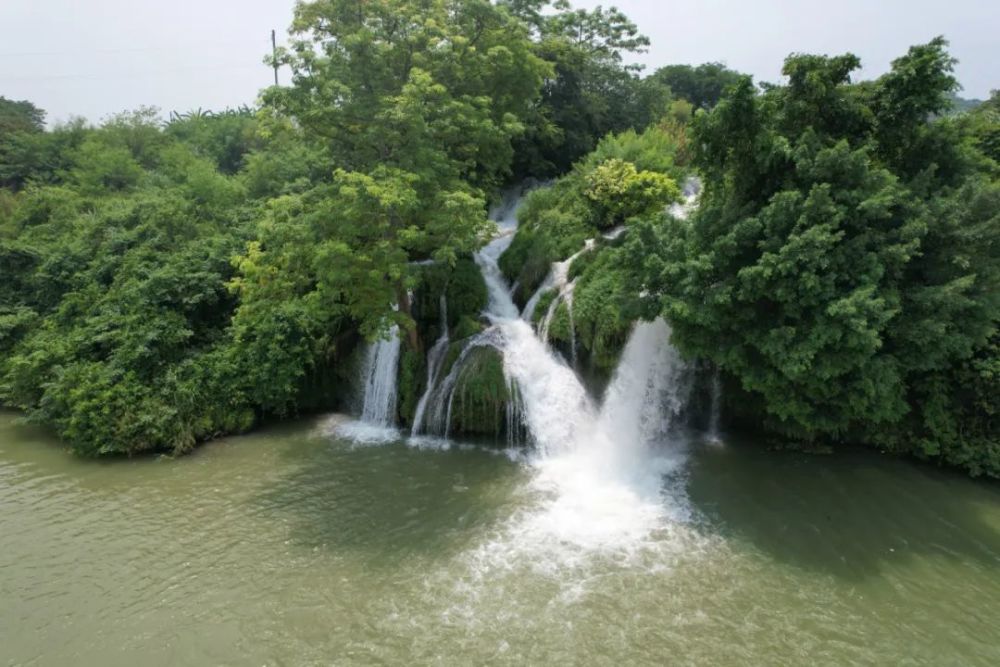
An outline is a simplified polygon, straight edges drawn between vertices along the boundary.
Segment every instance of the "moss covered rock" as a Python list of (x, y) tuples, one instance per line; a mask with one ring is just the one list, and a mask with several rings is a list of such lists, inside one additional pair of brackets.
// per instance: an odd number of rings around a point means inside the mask
[(499, 439), (505, 434), (507, 404), (511, 397), (504, 374), (502, 355), (493, 347), (478, 347), (471, 351), (464, 361), (461, 372), (457, 379), (452, 406), (451, 432), (455, 434), (489, 436)]
[(482, 322), (478, 319), (467, 315), (463, 315), (453, 329), (452, 336), (455, 340), (463, 340), (481, 333), (485, 328)]
[(573, 319), (577, 345), (581, 355), (587, 359), (589, 365), (600, 374), (611, 375), (630, 334), (632, 322), (638, 318), (637, 295), (626, 280), (617, 249), (607, 248), (597, 252), (578, 278), (573, 299)]
[(488, 290), (479, 268), (471, 258), (466, 257), (458, 260), (453, 268), (443, 264), (435, 264), (421, 267), (420, 279), (414, 294), (414, 317), (424, 339), (434, 339), (438, 337), (441, 318), (440, 308), (441, 296), (445, 295), (449, 327), (456, 327), (463, 317), (477, 318), (488, 304)]
[(398, 415), (402, 424), (408, 426), (412, 424), (418, 403), (425, 390), (427, 370), (425, 356), (419, 351), (412, 350), (408, 346), (404, 346), (401, 352), (399, 363), (397, 403)]
[(559, 343), (571, 344), (574, 338), (573, 323), (570, 316), (570, 305), (564, 300), (558, 304), (552, 318), (549, 326), (548, 335), (550, 342)]
[(532, 314), (532, 324), (537, 326), (541, 323), (548, 311), (553, 300), (558, 296), (558, 292), (554, 289), (549, 289), (542, 293), (539, 297)]

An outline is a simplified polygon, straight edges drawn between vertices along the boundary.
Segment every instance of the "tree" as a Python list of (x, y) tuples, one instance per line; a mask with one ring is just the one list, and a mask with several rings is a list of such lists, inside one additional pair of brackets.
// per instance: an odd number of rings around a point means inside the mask
[(618, 159), (612, 159), (598, 165), (586, 178), (587, 184), (585, 194), (598, 210), (597, 217), (602, 227), (610, 228), (623, 223), (627, 220), (661, 211), (669, 204), (680, 199), (680, 190), (674, 181), (664, 174), (650, 171), (639, 171), (633, 163)]
[(640, 67), (624, 63), (626, 54), (642, 52), (649, 44), (648, 38), (640, 34), (636, 25), (617, 9), (572, 10), (567, 1), (518, 0), (502, 3), (531, 26), (536, 39), (535, 52), (554, 67), (552, 73), (543, 84), (541, 101), (527, 121), (528, 131), (517, 144), (517, 163), (514, 171), (520, 175), (549, 176), (565, 172), (573, 163), (594, 149), (601, 138), (610, 133), (631, 129), (642, 130), (665, 114), (669, 103), (669, 90), (657, 80), (639, 78)]
[(744, 78), (713, 111), (695, 118), (696, 161), (706, 179), (700, 212), (690, 221), (666, 219), (641, 225), (626, 247), (642, 284), (673, 324), (675, 341), (686, 353), (710, 359), (732, 376), (768, 428), (800, 440), (861, 441), (884, 448), (940, 458), (978, 472), (1000, 475), (1000, 456), (982, 443), (995, 439), (995, 424), (982, 414), (956, 427), (949, 416), (989, 399), (983, 393), (969, 399), (969, 387), (993, 392), (993, 380), (959, 386), (956, 374), (992, 366), (990, 342), (1000, 317), (1000, 186), (981, 165), (955, 120), (936, 117), (954, 87), (950, 58), (941, 39), (911, 49), (887, 74), (871, 84), (851, 84), (849, 76), (860, 62), (854, 57), (791, 56), (785, 64), (788, 83), (760, 93)]
[(995, 90), (989, 99), (963, 118), (963, 122), (968, 123), (968, 131), (974, 138), (976, 145), (983, 154), (1000, 164), (1000, 91)]
[(726, 89), (736, 84), (741, 77), (739, 73), (729, 69), (720, 63), (707, 63), (696, 66), (678, 64), (660, 68), (650, 77), (668, 87), (674, 97), (687, 100), (696, 108), (709, 109), (715, 106), (722, 97)]
[(41, 132), (44, 128), (46, 113), (28, 101), (16, 101), (0, 96), (0, 142), (14, 133), (23, 132)]
[(0, 96), (0, 187), (21, 188), (33, 171), (32, 166), (39, 161), (39, 153), (43, 153), (45, 112), (28, 101), (14, 101)]
[(262, 138), (257, 131), (256, 111), (248, 108), (228, 109), (220, 113), (205, 113), (200, 110), (186, 114), (172, 114), (170, 122), (166, 125), (166, 133), (176, 137), (194, 148), (198, 154), (212, 159), (221, 171), (230, 175), (238, 173), (249, 153), (263, 145)]
[[(344, 274), (365, 272), (365, 289), (337, 291), (351, 313), (362, 318), (361, 329), (370, 334), (387, 329), (390, 319), (411, 327), (406, 262), (431, 256), (447, 263), (480, 247), (487, 226), (484, 189), (496, 187), (508, 173), (513, 154), (512, 139), (519, 134), (549, 67), (534, 54), (526, 26), (486, 0), (434, 0), (422, 4), (399, 0), (363, 4), (346, 0), (319, 0), (298, 5), (292, 32), (299, 37), (278, 59), (293, 70), (292, 86), (268, 90), (265, 98), (272, 107), (296, 120), (308, 135), (325, 144), (336, 172), (333, 187), (323, 185), (322, 196), (330, 198), (330, 209), (345, 222), (322, 238), (334, 246)], [(280, 262), (281, 247), (264, 249), (263, 261)], [(372, 257), (387, 260), (374, 271), (365, 268)], [(314, 278), (320, 286), (337, 280), (318, 272)], [(354, 224), (365, 225), (358, 233), (343, 233)], [(317, 258), (317, 266), (334, 266)]]

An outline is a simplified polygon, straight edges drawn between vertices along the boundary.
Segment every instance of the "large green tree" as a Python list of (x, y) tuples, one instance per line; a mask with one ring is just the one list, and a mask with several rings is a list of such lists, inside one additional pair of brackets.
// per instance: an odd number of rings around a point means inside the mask
[(994, 367), (997, 324), (1000, 313), (1000, 190), (994, 169), (962, 134), (960, 122), (940, 116), (956, 86), (943, 39), (913, 48), (876, 82), (853, 84), (849, 76), (860, 64), (856, 57), (791, 56), (784, 65), (788, 84), (759, 93), (746, 78), (711, 113), (696, 118), (694, 143), (706, 186), (700, 211), (690, 222), (668, 219), (642, 226), (628, 247), (646, 288), (673, 323), (676, 341), (687, 353), (711, 359), (736, 380), (769, 428), (803, 440), (863, 441), (890, 449), (941, 458), (979, 472), (1000, 473), (995, 417), (977, 416), (956, 426), (953, 416), (997, 395), (997, 375), (985, 370), (977, 384), (962, 385), (956, 378)]
[(28, 101), (14, 101), (0, 96), (0, 187), (20, 188), (35, 171), (39, 162), (43, 162), (46, 145), (46, 137), (43, 133), (46, 113)]
[(674, 97), (687, 100), (696, 108), (710, 109), (719, 102), (727, 88), (738, 83), (742, 75), (736, 71), (726, 68), (722, 63), (706, 63), (696, 66), (681, 64), (665, 66), (657, 70), (650, 78), (668, 87)]
[[(532, 109), (549, 66), (534, 53), (526, 25), (507, 11), (484, 0), (453, 0), (358, 2), (351, 0), (320, 0), (298, 4), (292, 31), (297, 39), (278, 58), (293, 71), (292, 85), (267, 91), (266, 100), (278, 113), (293, 117), (307, 135), (327, 146), (332, 179), (309, 197), (328, 208), (331, 219), (320, 225), (299, 217), (316, 242), (316, 251), (310, 258), (314, 287), (335, 295), (328, 306), (346, 309), (369, 335), (383, 329), (391, 319), (409, 327), (408, 262), (429, 257), (448, 263), (480, 246), (487, 228), (485, 191), (499, 185), (508, 174), (513, 155), (512, 140), (524, 130), (523, 120)], [(256, 263), (285, 265), (284, 255), (298, 251), (280, 244), (268, 244), (260, 250)]]
[(46, 113), (28, 101), (16, 101), (0, 96), (0, 140), (7, 136), (16, 132), (41, 132), (44, 128)]
[(565, 0), (506, 0), (500, 3), (532, 27), (536, 54), (554, 66), (543, 85), (541, 99), (527, 123), (528, 131), (517, 143), (517, 173), (536, 177), (558, 175), (568, 170), (572, 164), (593, 150), (604, 135), (629, 129), (642, 130), (666, 114), (669, 102), (669, 89), (658, 80), (640, 77), (641, 68), (626, 62), (627, 55), (643, 52), (650, 42), (626, 15), (616, 8), (575, 9)]

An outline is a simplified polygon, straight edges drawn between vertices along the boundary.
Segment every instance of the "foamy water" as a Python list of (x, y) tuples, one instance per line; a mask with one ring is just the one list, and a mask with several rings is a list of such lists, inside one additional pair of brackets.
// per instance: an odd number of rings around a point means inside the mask
[[(544, 569), (577, 562), (592, 555), (630, 560), (645, 550), (663, 551), (668, 537), (692, 517), (683, 488), (687, 446), (677, 424), (690, 395), (690, 370), (670, 343), (670, 328), (661, 320), (637, 323), (602, 402), (590, 396), (577, 373), (546, 342), (520, 314), (497, 262), (515, 233), (518, 199), (508, 196), (493, 215), (498, 224), (496, 237), (475, 258), (488, 287), (489, 301), (484, 317), (493, 324), (469, 344), (466, 351), (487, 343), (502, 351), (505, 375), (520, 395), (522, 404), (517, 418), (523, 422), (531, 441), (527, 456), (521, 455), (530, 472), (523, 492), (524, 502), (473, 554), (473, 560), (495, 567), (518, 555)], [(421, 420), (446, 435), (453, 389), (466, 354), (462, 355), (447, 376), (426, 390), (420, 410)], [(400, 440), (399, 432), (370, 420), (336, 425), (336, 434), (370, 445)], [(546, 284), (558, 289), (564, 298), (570, 291), (566, 277), (572, 258), (554, 265)], [(443, 451), (453, 445), (446, 437), (420, 436), (408, 439), (412, 448)], [(369, 378), (385, 379), (386, 362), (371, 356)], [(371, 395), (382, 399), (387, 393), (382, 383)], [(431, 354), (432, 369), (442, 351), (438, 349)], [(537, 304), (541, 288), (531, 300)]]

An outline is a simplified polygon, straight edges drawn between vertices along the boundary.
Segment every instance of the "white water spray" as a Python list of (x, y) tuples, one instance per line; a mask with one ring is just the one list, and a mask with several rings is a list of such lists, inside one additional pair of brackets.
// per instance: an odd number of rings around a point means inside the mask
[[(539, 495), (539, 502), (518, 515), (509, 529), (509, 538), (547, 553), (570, 550), (621, 552), (646, 543), (653, 532), (669, 529), (669, 521), (687, 518), (683, 491), (664, 486), (683, 467), (684, 446), (677, 427), (689, 392), (690, 371), (671, 344), (669, 327), (661, 320), (636, 325), (600, 408), (588, 393), (578, 375), (529, 324), (535, 307), (546, 289), (559, 290), (540, 330), (547, 330), (559, 301), (571, 303), (573, 284), (568, 278), (569, 268), (577, 255), (557, 264), (521, 314), (497, 262), (515, 234), (518, 198), (509, 197), (492, 213), (497, 225), (497, 236), (474, 257), (487, 284), (489, 299), (484, 316), (492, 325), (470, 341), (444, 378), (440, 378), (447, 341), (439, 338), (428, 358), (428, 388), (418, 407), (413, 433), (421, 431), (448, 436), (455, 388), (467, 356), (477, 347), (488, 345), (501, 350), (508, 387), (514, 399), (508, 405), (507, 420), (508, 442), (512, 444), (523, 431), (533, 445), (531, 486)], [(369, 382), (373, 395), (382, 392), (380, 382)], [(371, 365), (383, 371), (386, 365), (376, 359)], [(380, 370), (370, 373), (371, 378), (384, 376)]]
[(721, 410), (722, 394), (720, 374), (717, 368), (713, 375), (710, 388), (710, 412), (707, 438), (710, 443), (718, 444), (722, 442), (721, 427)]
[(701, 180), (695, 176), (691, 176), (685, 182), (682, 189), (682, 201), (672, 204), (669, 210), (670, 214), (679, 219), (685, 220), (697, 209), (701, 192), (702, 186)]
[(362, 374), (363, 398), (362, 414), (359, 421), (338, 421), (331, 426), (334, 432), (358, 443), (373, 444), (390, 442), (398, 438), (398, 432), (395, 428), (397, 397), (397, 375), (401, 344), (398, 326), (394, 325), (390, 330), (387, 338), (380, 339), (369, 345)]
[(443, 293), (440, 298), (439, 305), (441, 316), (441, 334), (436, 342), (429, 352), (427, 357), (428, 373), (427, 383), (425, 391), (417, 405), (410, 435), (418, 435), (421, 431), (428, 402), (434, 391), (437, 379), (442, 367), (449, 344), (449, 335), (447, 313), (447, 299)]
[(680, 494), (663, 495), (664, 476), (676, 472), (684, 460), (683, 448), (671, 440), (689, 390), (687, 367), (670, 344), (670, 330), (662, 320), (636, 325), (601, 409), (594, 403), (578, 376), (529, 324), (540, 297), (548, 289), (559, 290), (546, 318), (549, 324), (557, 302), (572, 299), (572, 283), (568, 279), (569, 267), (579, 254), (557, 264), (518, 318), (507, 285), (495, 262), (510, 242), (503, 234), (476, 256), (491, 296), (487, 315), (500, 338), (505, 374), (520, 400), (508, 413), (508, 431), (513, 430), (512, 421), (521, 419), (535, 449), (531, 462), (537, 471), (532, 486), (545, 497), (541, 505), (523, 516), (514, 531), (528, 544), (604, 550), (640, 543), (667, 519), (687, 516)]
[(366, 376), (362, 421), (373, 426), (390, 427), (394, 425), (397, 393), (397, 371), (401, 344), (398, 326), (393, 325), (387, 338), (376, 341), (369, 348), (366, 361), (365, 372)]
[(554, 558), (556, 563), (572, 562), (580, 552), (605, 552), (630, 557), (650, 544), (651, 535), (690, 518), (682, 488), (670, 488), (665, 481), (682, 471), (685, 456), (683, 441), (677, 434), (678, 420), (688, 394), (687, 367), (669, 343), (669, 327), (661, 320), (636, 325), (600, 410), (592, 403), (576, 375), (547, 349), (524, 322), (506, 323), (505, 367), (524, 393), (524, 418), (537, 446), (531, 462), (537, 471), (531, 485), (542, 496), (541, 504), (524, 513), (513, 528), (515, 544), (499, 542), (493, 547), (499, 551), (528, 550), (534, 558)]

